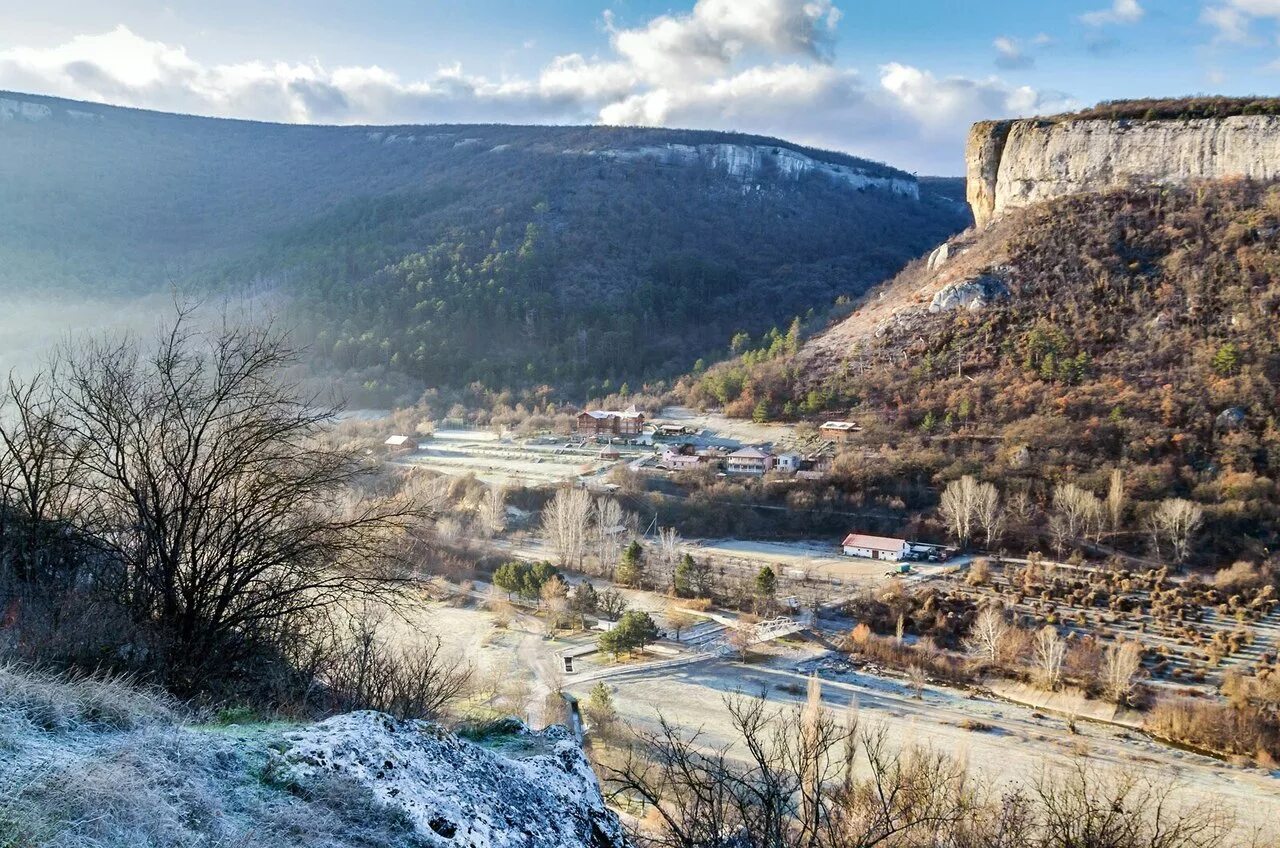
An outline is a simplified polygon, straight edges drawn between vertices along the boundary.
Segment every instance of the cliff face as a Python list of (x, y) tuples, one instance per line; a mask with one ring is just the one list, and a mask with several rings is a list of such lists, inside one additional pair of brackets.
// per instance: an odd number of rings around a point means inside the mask
[(1280, 176), (1280, 117), (1254, 115), (1218, 119), (1129, 121), (1089, 120), (1048, 121), (1037, 119), (984, 122), (974, 125), (967, 144), (967, 195), (979, 228), (1008, 210), (1070, 194), (1144, 185), (1179, 184), (1198, 179), (1244, 178), (1269, 179)]
[(567, 151), (618, 160), (648, 159), (675, 166), (692, 167), (699, 166), (726, 173), (730, 176), (744, 181), (770, 177), (794, 181), (811, 174), (822, 175), (840, 184), (856, 190), (871, 189), (886, 191), (916, 199), (920, 197), (918, 181), (906, 175), (892, 176), (876, 174), (855, 166), (819, 160), (798, 151), (778, 146), (738, 144), (704, 144), (696, 145), (669, 143), (626, 149), (611, 149), (584, 151)]

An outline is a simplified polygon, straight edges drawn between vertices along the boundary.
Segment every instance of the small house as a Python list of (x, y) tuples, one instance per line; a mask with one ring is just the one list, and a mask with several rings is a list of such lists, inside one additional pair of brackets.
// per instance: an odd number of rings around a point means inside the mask
[(774, 467), (774, 455), (760, 449), (748, 447), (731, 453), (725, 458), (725, 470), (729, 473), (763, 475)]
[(775, 458), (775, 466), (776, 470), (789, 473), (794, 473), (800, 470), (802, 466), (802, 457), (793, 453), (778, 454)]
[(854, 422), (842, 421), (828, 421), (819, 426), (819, 435), (823, 438), (834, 443), (841, 444), (847, 442), (853, 434), (861, 430), (861, 426)]
[(415, 438), (404, 435), (393, 435), (384, 440), (384, 446), (390, 451), (405, 451), (410, 452), (417, 451), (420, 447), (418, 442)]
[(883, 561), (898, 561), (909, 558), (911, 545), (903, 539), (855, 533), (850, 533), (842, 542), (843, 554), (848, 556)]

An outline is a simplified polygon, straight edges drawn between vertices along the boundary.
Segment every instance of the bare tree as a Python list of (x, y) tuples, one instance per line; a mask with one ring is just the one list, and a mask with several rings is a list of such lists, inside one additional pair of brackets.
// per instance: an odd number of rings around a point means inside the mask
[(197, 332), (188, 313), (184, 312), (149, 347), (132, 339), (90, 342), (64, 353), (61, 364), (46, 374), (78, 472), (74, 484), (81, 528), (94, 539), (113, 568), (98, 581), (136, 621), (160, 635), (152, 656), (177, 689), (195, 689), (210, 675), (279, 647), (341, 607), (371, 600), (386, 601), (399, 576), (396, 549), (407, 527), (423, 513), (409, 501), (350, 496), (369, 471), (344, 452), (327, 448), (317, 436), (333, 414), (281, 382), (281, 370), (296, 359), (282, 336), (269, 327), (224, 326), (211, 332)]
[(907, 669), (907, 680), (916, 700), (922, 700), (925, 685), (927, 681), (927, 673), (924, 667), (918, 663), (914, 663)]
[(939, 507), (939, 513), (951, 533), (962, 547), (967, 546), (972, 536), (976, 515), (978, 496), (978, 482), (973, 476), (967, 475), (951, 482), (947, 485), (942, 494)]
[(432, 634), (422, 634), (408, 641), (400, 638), (393, 643), (382, 635), (385, 611), (369, 607), (354, 616), (348, 623), (347, 632), (328, 653), (318, 672), (330, 710), (376, 709), (404, 718), (438, 719), (444, 716), (452, 705), (470, 691), (474, 669), (461, 658), (445, 650), (440, 638)]
[(1124, 640), (1108, 647), (1103, 660), (1102, 677), (1107, 698), (1118, 705), (1127, 705), (1133, 695), (1141, 668), (1141, 646), (1136, 641)]
[(1158, 556), (1162, 550), (1161, 542), (1167, 543), (1174, 561), (1179, 564), (1185, 561), (1192, 541), (1203, 520), (1203, 510), (1199, 505), (1186, 499), (1173, 498), (1161, 501), (1148, 517), (1148, 526)]
[(744, 616), (739, 618), (736, 626), (730, 629), (726, 636), (727, 643), (739, 654), (741, 661), (745, 662), (751, 648), (758, 640), (758, 629), (755, 622)]
[(1065, 542), (1081, 540), (1099, 531), (1102, 514), (1102, 504), (1096, 496), (1073, 483), (1062, 483), (1055, 486), (1053, 498), (1053, 513), (1051, 520), (1060, 549)]
[(661, 571), (661, 588), (671, 588), (674, 584), (675, 571), (681, 555), (681, 546), (683, 541), (675, 528), (669, 527), (659, 529), (657, 546), (658, 560)]
[(490, 486), (485, 492), (480, 502), (477, 512), (478, 522), (483, 533), (488, 536), (494, 536), (503, 532), (506, 528), (506, 502), (507, 493), (504, 487), (496, 486)]
[(543, 537), (553, 549), (561, 565), (581, 569), (582, 560), (584, 556), (592, 504), (591, 496), (585, 489), (573, 488), (560, 488), (543, 509), (542, 516)]
[(1173, 796), (1173, 784), (1097, 770), (1081, 758), (1068, 771), (1046, 770), (1032, 785), (1002, 782), (997, 789), (975, 780), (960, 759), (920, 746), (897, 748), (888, 745), (884, 728), (862, 727), (855, 710), (841, 720), (822, 705), (820, 681), (810, 678), (806, 703), (794, 712), (768, 710), (763, 699), (738, 696), (726, 699), (737, 740), (717, 748), (699, 732), (686, 733), (660, 717), (658, 732), (640, 732), (621, 760), (602, 765), (613, 798), (642, 806), (652, 813), (636, 836), (640, 843), (661, 848), (701, 848), (732, 845), (744, 848), (920, 848), (945, 845), (975, 848), (1227, 848), (1234, 845), (1232, 818), (1214, 804), (1181, 805)]
[(1010, 628), (1001, 610), (995, 606), (986, 606), (975, 618), (968, 636), (963, 643), (966, 649), (974, 656), (988, 663), (998, 663), (1002, 655), (1002, 650), (1009, 632)]
[(1112, 534), (1118, 533), (1123, 525), (1127, 503), (1127, 497), (1123, 472), (1118, 467), (1111, 472), (1105, 505), (1109, 528)]
[(1034, 646), (1037, 668), (1037, 675), (1043, 687), (1052, 690), (1057, 688), (1061, 681), (1063, 665), (1066, 653), (1066, 644), (1053, 626), (1047, 625), (1036, 634)]
[(1143, 777), (1128, 771), (1101, 772), (1082, 757), (1065, 770), (1047, 771), (1032, 785), (1031, 796), (1035, 812), (1037, 839), (1033, 844), (1055, 848), (1070, 848), (1074, 846), (1114, 846), (1118, 848), (1217, 848), (1221, 846), (1246, 844), (1234, 839), (1234, 819), (1222, 808), (1206, 802), (1182, 805), (1174, 797), (1178, 782), (1163, 775)]
[(565, 582), (558, 576), (552, 576), (542, 586), (539, 591), (539, 602), (545, 611), (552, 628), (559, 628), (566, 616), (568, 609), (568, 588)]
[(594, 507), (593, 540), (595, 553), (601, 576), (612, 579), (615, 570), (621, 555), (623, 541), (626, 537), (626, 520), (621, 505), (614, 498), (601, 498), (596, 501)]
[(65, 410), (51, 374), (38, 374), (27, 383), (19, 383), (11, 374), (0, 399), (0, 579), (8, 572), (20, 585), (47, 596), (76, 584), (78, 556), (83, 540), (66, 533), (74, 526), (74, 517), (84, 509), (82, 452), (83, 440), (65, 425)]
[(991, 483), (979, 483), (975, 493), (975, 520), (984, 533), (986, 549), (990, 550), (995, 547), (1004, 531), (1005, 513), (997, 488)]

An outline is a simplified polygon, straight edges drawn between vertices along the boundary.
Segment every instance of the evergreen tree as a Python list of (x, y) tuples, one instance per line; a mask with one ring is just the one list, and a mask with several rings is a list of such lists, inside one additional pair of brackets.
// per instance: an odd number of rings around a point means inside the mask
[(755, 580), (755, 590), (758, 597), (763, 600), (771, 600), (775, 597), (777, 588), (777, 578), (775, 573), (769, 566), (763, 566), (757, 574)]
[(633, 540), (625, 550), (616, 570), (616, 575), (618, 582), (631, 587), (640, 587), (643, 583), (643, 549), (638, 541)]
[(599, 648), (616, 656), (624, 652), (641, 649), (658, 638), (659, 632), (656, 624), (648, 613), (637, 610), (632, 610), (625, 613), (611, 630), (601, 635), (598, 641)]

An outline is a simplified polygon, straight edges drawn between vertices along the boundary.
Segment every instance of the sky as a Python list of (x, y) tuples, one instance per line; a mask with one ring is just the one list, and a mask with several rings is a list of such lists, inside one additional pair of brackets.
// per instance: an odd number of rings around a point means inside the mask
[(1109, 99), (1206, 93), (1266, 94), (1280, 84), (1280, 0), (622, 0), (288, 0), (167, 0), (0, 0), (0, 89), (194, 114), (301, 123), (373, 124), (464, 122), (634, 124), (741, 130), (865, 156), (923, 174), (961, 175), (965, 133), (974, 120), (1057, 112)]

